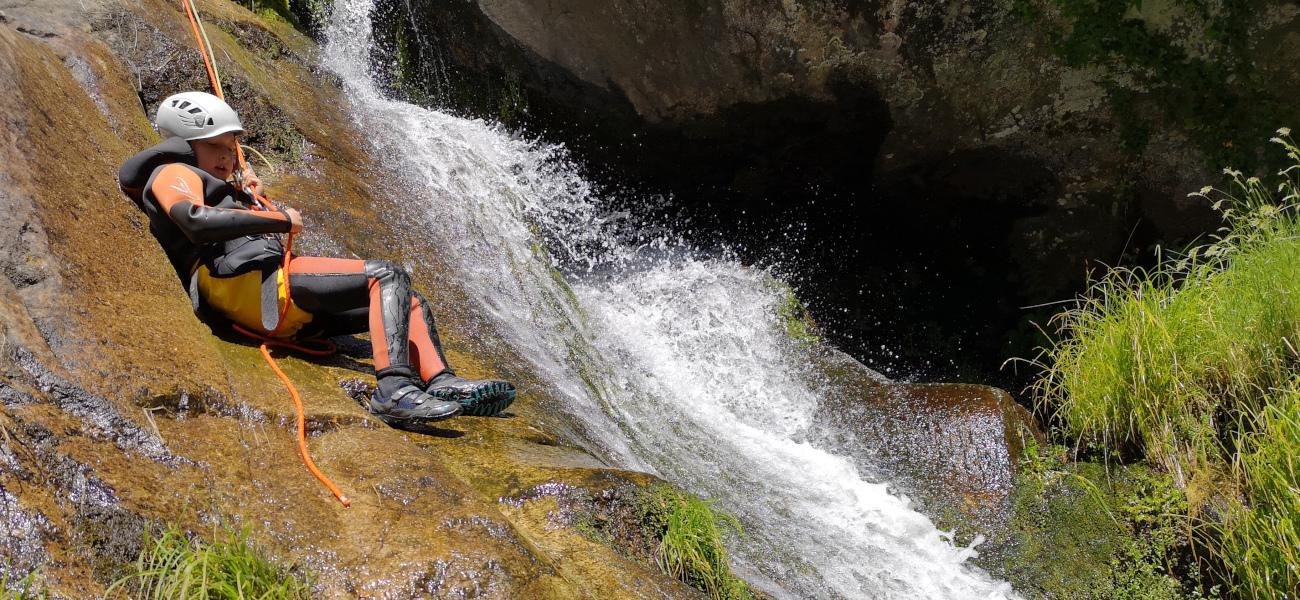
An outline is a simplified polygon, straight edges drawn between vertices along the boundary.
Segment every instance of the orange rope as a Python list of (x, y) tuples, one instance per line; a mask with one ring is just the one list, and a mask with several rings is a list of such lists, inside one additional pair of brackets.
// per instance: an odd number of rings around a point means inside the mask
[(192, 32), (199, 47), (202, 59), (206, 68), (215, 94), (224, 100), (224, 96), (223, 91), (213, 69), (212, 65), (209, 60), (209, 53), (207, 48), (200, 33), (197, 20), (193, 9), (189, 0), (180, 0), (185, 13), (189, 20)]
[(321, 357), (331, 356), (337, 352), (337, 346), (330, 340), (318, 338), (312, 338), (293, 341), (286, 339), (279, 339), (266, 336), (232, 323), (232, 328), (239, 333), (260, 342), (265, 346), (286, 348), (307, 355)]
[(281, 370), (272, 357), (266, 342), (260, 346), (261, 353), (273, 370), (289, 390), (297, 411), (297, 439), (300, 453), (304, 462), (313, 475), (339, 500), (344, 507), (349, 507), (351, 502), (315, 465), (308, 453), (305, 438), (305, 425), (304, 408), (298, 392), (289, 379)]
[[(248, 336), (261, 340), (260, 351), (268, 364), (281, 380), (289, 392), (296, 408), (298, 449), (307, 469), (347, 508), (352, 503), (328, 477), (319, 470), (309, 456), (305, 434), (305, 411), (298, 390), (278, 366), (269, 350), (269, 346), (284, 347), (315, 356), (327, 356), (335, 351), (334, 343), (326, 341), (327, 346), (314, 349), (285, 340), (272, 339), (283, 322), (290, 303), (289, 267), (294, 237), (292, 231), (288, 236), (282, 268), (285, 279), (285, 299), (276, 328), (266, 337), (235, 325), (236, 330)], [(196, 9), (192, 5), (192, 0), (180, 0), (194, 36), (216, 96), (224, 100), (224, 94), (212, 63), (215, 59), (200, 32)], [(249, 190), (255, 200), (267, 210), (276, 210), (276, 206), (263, 196)], [(248, 168), (241, 148), (236, 143), (236, 154), (241, 176)]]

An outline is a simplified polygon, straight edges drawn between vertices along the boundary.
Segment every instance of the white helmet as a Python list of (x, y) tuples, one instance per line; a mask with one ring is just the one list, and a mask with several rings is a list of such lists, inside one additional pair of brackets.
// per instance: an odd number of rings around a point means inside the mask
[(235, 111), (223, 100), (211, 94), (194, 91), (175, 94), (163, 100), (156, 114), (155, 124), (165, 137), (179, 137), (187, 141), (209, 138), (229, 132), (243, 133), (244, 129)]

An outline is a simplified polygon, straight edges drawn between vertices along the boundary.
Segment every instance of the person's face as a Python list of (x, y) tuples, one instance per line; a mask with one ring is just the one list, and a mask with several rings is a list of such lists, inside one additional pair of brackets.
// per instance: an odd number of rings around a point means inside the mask
[(236, 167), (236, 151), (238, 140), (236, 132), (229, 132), (214, 137), (190, 141), (199, 168), (219, 179), (226, 180), (234, 171)]

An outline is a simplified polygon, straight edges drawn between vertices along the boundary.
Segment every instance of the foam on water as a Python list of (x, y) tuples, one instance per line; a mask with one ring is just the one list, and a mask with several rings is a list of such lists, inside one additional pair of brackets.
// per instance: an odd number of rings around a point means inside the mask
[(1012, 598), (1010, 588), (965, 563), (974, 551), (955, 546), (925, 516), (849, 460), (808, 440), (823, 438), (809, 434), (820, 397), (818, 377), (807, 366), (803, 348), (789, 339), (777, 314), (787, 288), (767, 273), (726, 258), (692, 252), (670, 237), (642, 237), (623, 226), (623, 215), (602, 212), (591, 188), (556, 147), (524, 139), (499, 127), (384, 98), (372, 80), (370, 62), (372, 0), (338, 0), (333, 10), (325, 55), (325, 65), (344, 80), (351, 113), (370, 139), (386, 170), (420, 203), (408, 208), (425, 220), (428, 234), (463, 279), (461, 285), (509, 344), (543, 380), (576, 427), (573, 440), (613, 465), (651, 472), (703, 496), (714, 498), (746, 526), (746, 536), (728, 544), (739, 572), (779, 598)]

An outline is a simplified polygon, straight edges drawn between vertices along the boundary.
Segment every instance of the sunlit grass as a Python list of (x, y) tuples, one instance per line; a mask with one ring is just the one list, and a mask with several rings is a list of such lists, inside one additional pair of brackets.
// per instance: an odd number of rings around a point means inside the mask
[(311, 581), (298, 574), (275, 565), (250, 543), (247, 531), (222, 533), (216, 541), (209, 543), (193, 539), (174, 526), (158, 535), (150, 534), (131, 572), (110, 586), (108, 597), (115, 597), (112, 592), (122, 592), (134, 600), (304, 600), (310, 597)]
[(1245, 483), (1249, 505), (1232, 505), (1219, 530), (1221, 553), (1234, 559), (1232, 565), (1241, 584), (1241, 595), (1251, 599), (1294, 598), (1280, 594), (1300, 591), (1300, 467), (1300, 397), (1300, 379), (1296, 379), (1285, 389), (1276, 391), (1274, 398), (1257, 416), (1256, 430), (1246, 435), (1241, 445), (1249, 450), (1239, 455), (1234, 466), (1237, 477)]
[(734, 517), (721, 511), (708, 502), (666, 486), (658, 486), (647, 491), (642, 500), (643, 521), (659, 541), (656, 561), (663, 572), (707, 593), (714, 600), (752, 600), (753, 596), (746, 583), (731, 574), (723, 541), (725, 527), (740, 533), (740, 524)]
[(1291, 598), (1300, 585), (1300, 524), (1300, 495), (1294, 462), (1300, 457), (1300, 403), (1296, 399), (1300, 338), (1300, 218), (1296, 211), (1300, 154), (1283, 129), (1277, 139), (1296, 166), (1281, 172), (1276, 188), (1229, 170), (1236, 188), (1230, 193), (1206, 188), (1197, 195), (1215, 200), (1226, 221), (1216, 240), (1149, 270), (1115, 268), (1094, 284), (1076, 308), (1056, 317), (1062, 337), (1039, 358), (1047, 370), (1035, 387), (1041, 407), (1052, 415), (1053, 425), (1082, 448), (1126, 459), (1143, 458), (1169, 473), (1188, 494), (1190, 515), (1205, 522), (1212, 533), (1203, 542), (1220, 560), (1241, 594), (1254, 598)]

